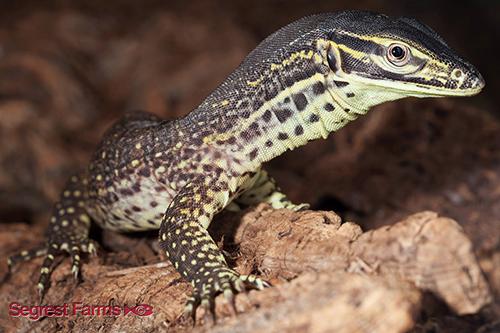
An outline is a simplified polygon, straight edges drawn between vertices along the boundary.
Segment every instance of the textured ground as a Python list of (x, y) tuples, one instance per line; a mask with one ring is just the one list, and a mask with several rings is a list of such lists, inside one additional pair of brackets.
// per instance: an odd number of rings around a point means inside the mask
[[(313, 211), (295, 213), (258, 206), (240, 214), (226, 213), (216, 219), (212, 232), (241, 272), (258, 272), (268, 278), (276, 287), (237, 296), (238, 317), (232, 316), (223, 299), (218, 299), (219, 325), (198, 325), (196, 331), (389, 332), (500, 332), (500, 122), (496, 114), (494, 68), (482, 66), (490, 91), (475, 99), (409, 100), (381, 106), (326, 141), (313, 142), (272, 162), (268, 168), (294, 200), (311, 202)], [(5, 259), (7, 255), (41, 242), (49, 208), (69, 173), (84, 165), (104, 129), (125, 110), (141, 108), (169, 118), (185, 114), (213, 89), (260, 39), (280, 25), (309, 12), (334, 9), (324, 2), (292, 2), (286, 13), (279, 14), (280, 2), (271, 2), (265, 8), (196, 1), (184, 8), (179, 3), (160, 10), (153, 0), (148, 7), (106, 5), (96, 12), (97, 5), (65, 6), (56, 1), (48, 10), (41, 10), (35, 2), (25, 8), (3, 11), (0, 27), (0, 223), (0, 277), (6, 273)], [(162, 331), (187, 331), (192, 328), (177, 320), (189, 288), (169, 266), (161, 267), (154, 234), (126, 236), (97, 231), (92, 235), (103, 244), (98, 258), (89, 258), (83, 268), (84, 281), (75, 288), (66, 259), (56, 271), (46, 301), (55, 304), (76, 301), (92, 304), (152, 304), (154, 316), (46, 318), (38, 322), (11, 318), (5, 309), (12, 300), (33, 305), (40, 259), (16, 267), (16, 274), (0, 285), (0, 327), (7, 331), (21, 330), (106, 331), (127, 330)], [(487, 19), (500, 11), (478, 13), (486, 26), (493, 23)], [(382, 10), (371, 1), (361, 1), (357, 6)], [(459, 45), (460, 40), (451, 32), (445, 36)]]

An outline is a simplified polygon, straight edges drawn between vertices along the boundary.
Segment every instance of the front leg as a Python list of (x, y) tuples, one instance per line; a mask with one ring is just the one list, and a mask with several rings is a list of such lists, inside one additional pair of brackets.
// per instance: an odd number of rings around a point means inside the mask
[(242, 291), (246, 282), (261, 290), (267, 283), (252, 275), (244, 276), (229, 268), (224, 257), (206, 229), (210, 223), (213, 216), (229, 202), (230, 194), (227, 182), (204, 180), (192, 182), (181, 190), (173, 200), (166, 212), (162, 221), (159, 235), (161, 247), (178, 272), (193, 284), (194, 292), (186, 304), (185, 314), (195, 318), (196, 308), (200, 303), (207, 313), (213, 313), (215, 294), (223, 292), (227, 300), (232, 302), (233, 291)]
[(268, 203), (275, 209), (279, 209), (284, 208), (296, 211), (307, 209), (311, 206), (307, 203), (295, 204), (289, 200), (285, 194), (281, 192), (274, 179), (270, 177), (265, 170), (260, 170), (256, 180), (252, 187), (250, 188), (234, 201), (238, 204), (246, 206), (255, 205), (262, 202)]

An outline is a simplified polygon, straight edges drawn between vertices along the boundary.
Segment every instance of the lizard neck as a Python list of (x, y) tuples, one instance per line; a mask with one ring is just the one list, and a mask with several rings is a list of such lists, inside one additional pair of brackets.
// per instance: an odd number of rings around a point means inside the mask
[[(258, 85), (254, 90), (261, 93), (225, 99), (218, 96), (225, 94), (216, 91), (196, 110), (187, 116), (184, 121), (191, 129), (194, 141), (214, 147), (236, 158), (240, 163), (237, 169), (246, 170), (256, 170), (264, 163), (288, 151), (304, 145), (310, 141), (321, 138), (326, 139), (329, 134), (338, 130), (368, 111), (364, 98), (351, 87), (346, 81), (336, 80), (331, 72), (325, 70), (324, 66), (311, 66), (308, 72), (299, 80), (273, 75), (274, 85), (270, 82), (261, 90)], [(238, 92), (244, 91), (236, 84), (231, 90), (226, 87), (232, 82), (227, 80), (222, 88)]]
[(250, 169), (260, 167), (260, 165), (288, 151), (304, 145), (310, 141), (321, 138), (326, 139), (329, 134), (338, 130), (369, 110), (355, 106), (364, 104), (353, 102), (356, 98), (348, 83), (329, 79), (322, 73), (316, 73), (305, 80), (299, 81), (283, 90), (272, 99), (268, 101), (260, 108), (252, 113), (245, 123), (240, 124), (237, 131), (233, 132), (239, 146), (239, 150)]
[(243, 131), (259, 130), (260, 134), (244, 146), (244, 152), (250, 162), (260, 165), (288, 151), (304, 145), (313, 140), (320, 139), (325, 139), (332, 133), (338, 130), (367, 112), (367, 109), (356, 107), (360, 103), (353, 103), (348, 99), (356, 97), (349, 87), (349, 83), (342, 81), (326, 80), (324, 74), (318, 73), (306, 80), (300, 81), (266, 104), (266, 106), (255, 113), (253, 119)]

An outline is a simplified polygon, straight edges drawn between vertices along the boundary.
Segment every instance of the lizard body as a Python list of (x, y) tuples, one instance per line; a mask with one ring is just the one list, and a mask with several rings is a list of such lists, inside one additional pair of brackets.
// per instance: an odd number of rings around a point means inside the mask
[(434, 31), (413, 19), (401, 18), (395, 19), (369, 12), (349, 11), (309, 16), (280, 29), (261, 43), (224, 82), (193, 111), (181, 119), (166, 121), (147, 113), (128, 114), (108, 131), (86, 170), (70, 179), (54, 208), (48, 231), (48, 239), (45, 246), (9, 258), (9, 265), (40, 255), (45, 255), (38, 286), (42, 296), (47, 287), (54, 257), (65, 250), (73, 260), (73, 272), (77, 277), (80, 267), (80, 254), (95, 249), (88, 236), (91, 219), (104, 228), (122, 231), (158, 229), (161, 248), (181, 275), (191, 282), (195, 290), (186, 307), (186, 313), (193, 314), (200, 303), (207, 308), (212, 308), (215, 294), (221, 292), (229, 299), (247, 283), (261, 289), (268, 284), (253, 275), (242, 276), (228, 266), (223, 256), (207, 231), (213, 216), (232, 203), (247, 205), (268, 201), (274, 208), (303, 209), (307, 204), (296, 205), (291, 203), (262, 168), (264, 163), (309, 141), (326, 137), (367, 112), (374, 105), (410, 96), (422, 97), (463, 96), (478, 94), (485, 83), (475, 68), (457, 56)]

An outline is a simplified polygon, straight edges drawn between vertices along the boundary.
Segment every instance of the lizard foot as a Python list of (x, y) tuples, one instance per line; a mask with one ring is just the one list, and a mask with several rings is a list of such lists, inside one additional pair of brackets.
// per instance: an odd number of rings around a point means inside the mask
[(37, 286), (41, 304), (46, 291), (49, 286), (50, 279), (50, 275), (54, 268), (53, 263), (56, 255), (66, 252), (70, 255), (72, 262), (72, 266), (71, 270), (75, 280), (78, 281), (81, 266), (80, 259), (81, 253), (89, 253), (95, 255), (97, 247), (95, 242), (86, 238), (82, 240), (77, 240), (73, 238), (68, 242), (62, 241), (55, 241), (53, 236), (46, 246), (40, 247), (25, 251), (23, 251), (8, 258), (8, 274), (10, 275), (14, 266), (18, 263), (30, 260), (37, 257), (45, 256), (44, 260), (41, 267), (40, 274)]
[(301, 211), (306, 210), (310, 208), (310, 204), (306, 203), (303, 203), (299, 204), (290, 204), (285, 206), (285, 208), (290, 209), (297, 212), (297, 211)]
[(215, 322), (215, 304), (214, 299), (217, 294), (222, 293), (235, 314), (234, 294), (245, 290), (247, 286), (261, 290), (272, 285), (267, 282), (254, 275), (240, 275), (235, 271), (228, 268), (223, 268), (218, 270), (214, 270), (211, 274), (204, 276), (199, 283), (197, 279), (193, 284), (196, 286), (194, 292), (188, 300), (186, 304), (183, 317), (186, 318), (192, 317), (193, 323), (196, 321), (196, 311), (199, 305), (204, 309), (205, 317), (207, 321)]

